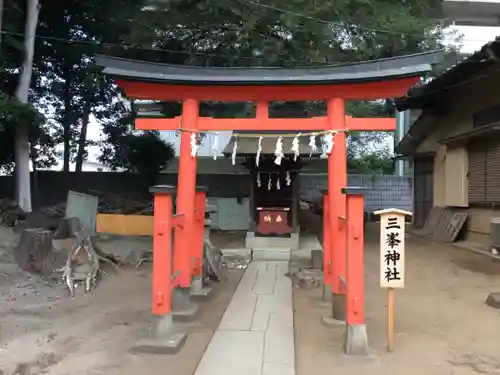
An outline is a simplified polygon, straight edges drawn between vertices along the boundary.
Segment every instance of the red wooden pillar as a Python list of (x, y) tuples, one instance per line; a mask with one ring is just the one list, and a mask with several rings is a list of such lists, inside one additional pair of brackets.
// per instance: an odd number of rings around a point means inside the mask
[[(346, 230), (343, 219), (346, 214), (346, 201), (345, 196), (341, 193), (341, 189), (347, 186), (347, 168), (346, 135), (344, 131), (334, 134), (334, 143), (332, 152), (328, 158), (328, 183), (330, 210), (329, 219), (330, 231), (332, 271), (331, 281), (332, 287), (332, 315), (334, 319), (344, 321), (345, 319), (345, 293), (346, 259)], [(327, 116), (329, 123), (329, 128), (334, 129), (346, 129), (345, 103), (343, 99), (339, 98), (334, 98), (327, 102)]]
[[(185, 217), (181, 226), (177, 227), (175, 233), (174, 256), (174, 263), (175, 271), (179, 272), (178, 283), (179, 287), (184, 288), (189, 288), (191, 283), (191, 253), (190, 249), (194, 225), (195, 193), (196, 187), (196, 157), (191, 157), (191, 132), (181, 130), (181, 140), (177, 192), (176, 213), (181, 214)], [(186, 99), (183, 104), (181, 122), (181, 129), (197, 129), (199, 113), (199, 102), (193, 99)]]
[(203, 248), (205, 216), (206, 198), (206, 188), (200, 186), (196, 187), (195, 200), (195, 215), (194, 230), (192, 236), (191, 248), (192, 276), (193, 276), (192, 285), (193, 289), (201, 289), (203, 286), (202, 274), (203, 264)]
[(346, 282), (347, 286), (346, 325), (347, 333), (346, 331), (344, 347), (346, 354), (368, 354), (368, 344), (365, 321), (364, 304), (364, 194), (367, 189), (350, 187), (341, 190), (347, 197), (347, 273)]
[(150, 192), (154, 193), (154, 233), (153, 256), (152, 295), (152, 311), (154, 315), (161, 316), (166, 316), (171, 314), (171, 299), (172, 287), (171, 283), (172, 265), (172, 217), (173, 211), (172, 206), (172, 197), (175, 192), (175, 188), (171, 186), (161, 185), (150, 187)]
[(323, 206), (323, 273), (325, 289), (327, 290), (330, 289), (328, 293), (331, 293), (332, 278), (332, 274), (331, 270), (332, 268), (331, 253), (331, 229), (329, 224), (330, 222), (330, 207), (328, 191), (324, 191)]

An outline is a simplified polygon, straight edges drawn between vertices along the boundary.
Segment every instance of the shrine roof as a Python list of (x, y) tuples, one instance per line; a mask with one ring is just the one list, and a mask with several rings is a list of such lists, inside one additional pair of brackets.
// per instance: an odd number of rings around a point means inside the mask
[(433, 65), (443, 60), (445, 50), (436, 50), (428, 52), (402, 56), (361, 62), (322, 66), (294, 68), (295, 69), (272, 67), (234, 67), (230, 68), (214, 67), (201, 67), (181, 65), (174, 65), (126, 59), (117, 57), (99, 55), (95, 56), (96, 65), (101, 68), (102, 73), (118, 79), (156, 83), (191, 85), (260, 85), (264, 86), (281, 85), (321, 85), (345, 83), (359, 83), (377, 81), (384, 81), (407, 77), (415, 77), (431, 71)]

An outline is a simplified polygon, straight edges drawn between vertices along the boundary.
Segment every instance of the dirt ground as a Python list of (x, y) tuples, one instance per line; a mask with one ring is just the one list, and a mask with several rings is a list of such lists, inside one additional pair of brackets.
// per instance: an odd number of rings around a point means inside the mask
[[(129, 350), (136, 340), (148, 336), (152, 319), (150, 312), (150, 285), (151, 265), (147, 263), (139, 269), (124, 269), (115, 274), (107, 276), (90, 295), (86, 295), (79, 289), (74, 299), (68, 298), (68, 293), (58, 280), (35, 277), (19, 270), (8, 255), (9, 248), (16, 240), (16, 236), (4, 228), (0, 228), (0, 237), (2, 245), (0, 249), (0, 375), (18, 374), (23, 375), (48, 374), (53, 375), (107, 375), (120, 374), (125, 375), (156, 374), (160, 368), (177, 375), (189, 375), (193, 374), (230, 300), (242, 273), (239, 269), (223, 270), (225, 279), (220, 283), (214, 283), (215, 295), (213, 299), (201, 305), (201, 318), (187, 328), (189, 335), (184, 349), (177, 356), (131, 355)], [(120, 246), (127, 244), (121, 239)], [(213, 241), (220, 244), (220, 238)]]
[[(406, 288), (396, 292), (396, 332), (395, 351), (389, 354), (385, 352), (386, 329), (386, 294), (378, 286), (378, 237), (376, 227), (368, 225), (366, 237), (366, 315), (369, 343), (373, 355), (367, 359), (348, 357), (342, 354), (343, 327), (325, 327), (321, 322), (321, 316), (329, 313), (329, 304), (321, 299), (321, 289), (294, 289), (297, 375), (359, 375), (363, 374), (446, 375), (500, 374), (500, 353), (498, 344), (500, 331), (500, 312), (483, 304), (488, 294), (500, 290), (500, 262), (446, 245), (413, 238), (407, 240)], [(228, 280), (216, 285), (216, 297), (211, 301), (203, 304), (201, 318), (190, 326), (186, 347), (176, 356), (131, 355), (129, 349), (135, 341), (148, 335), (151, 322), (150, 305), (150, 264), (137, 269), (124, 269), (114, 275), (107, 276), (89, 296), (80, 292), (71, 300), (58, 280), (42, 279), (19, 271), (7, 253), (17, 237), (0, 227), (0, 375), (33, 375), (38, 374), (61, 375), (127, 375), (156, 374), (160, 368), (168, 374), (192, 375), (232, 296), (242, 272), (238, 269), (225, 271)], [(219, 246), (240, 241), (240, 234), (215, 234), (214, 243)], [(109, 240), (109, 246), (119, 249), (126, 248), (131, 243)], [(320, 220), (311, 228), (321, 228)]]
[(445, 375), (500, 374), (500, 311), (487, 306), (484, 302), (490, 292), (500, 292), (500, 264), (488, 258), (444, 244), (438, 244), (414, 237), (407, 239), (406, 262), (406, 289), (396, 291), (396, 313), (395, 352), (386, 354), (386, 291), (379, 288), (378, 263), (378, 235), (376, 226), (369, 225), (367, 229), (365, 253), (366, 319), (369, 343), (373, 354), (369, 359), (346, 357), (342, 352), (344, 326), (328, 328), (321, 323), (321, 316), (329, 313), (328, 303), (321, 301), (321, 289), (294, 289), (296, 344), (296, 361), (297, 375), (348, 375), (368, 374)]

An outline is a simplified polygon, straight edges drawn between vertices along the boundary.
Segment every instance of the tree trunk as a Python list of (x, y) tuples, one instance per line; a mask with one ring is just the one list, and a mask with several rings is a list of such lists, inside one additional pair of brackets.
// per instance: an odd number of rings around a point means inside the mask
[(64, 99), (63, 100), (65, 113), (63, 123), (63, 141), (64, 145), (63, 154), (63, 169), (64, 173), (68, 176), (70, 169), (70, 148), (71, 134), (70, 130), (73, 119), (73, 110), (71, 100), (71, 81), (69, 77), (65, 77), (66, 82), (65, 85)]
[(30, 153), (32, 169), (32, 201), (36, 207), (37, 202), (38, 182), (38, 177), (37, 162), (38, 156), (37, 151), (33, 145), (31, 145), (30, 149)]
[(33, 228), (31, 229), (27, 229), (22, 232), (19, 244), (15, 250), (14, 257), (16, 262), (22, 270), (46, 275), (52, 273), (54, 257), (52, 242), (52, 231)]
[[(25, 212), (31, 212), (31, 192), (29, 162), (30, 153), (29, 136), (29, 123), (20, 123), (16, 125), (15, 136), (15, 156), (16, 192), (16, 196), (18, 204)], [(34, 51), (34, 45), (40, 7), (38, 0), (27, 0), (27, 15), (25, 25), (25, 31), (24, 44), (25, 52), (24, 59), (16, 92), (16, 98), (22, 103), (27, 103), (32, 75), (32, 67)]]
[[(3, 30), (3, 14), (4, 4), (4, 0), (0, 0), (0, 30)], [(0, 44), (1, 46), (2, 38), (2, 33), (0, 33)]]
[(83, 161), (85, 152), (87, 132), (91, 109), (91, 103), (88, 97), (84, 104), (82, 120), (81, 129), (79, 140), (78, 150), (76, 160), (75, 172), (82, 172)]

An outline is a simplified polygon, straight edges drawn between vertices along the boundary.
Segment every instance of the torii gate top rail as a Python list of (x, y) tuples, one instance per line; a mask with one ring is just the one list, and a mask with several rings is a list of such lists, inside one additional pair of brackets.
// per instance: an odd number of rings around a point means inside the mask
[(345, 64), (291, 69), (258, 67), (254, 68), (228, 68), (198, 67), (162, 64), (99, 55), (95, 57), (96, 64), (101, 67), (103, 73), (116, 78), (129, 97), (140, 99), (150, 99), (172, 101), (182, 100), (187, 98), (204, 101), (217, 100), (223, 101), (326, 100), (335, 97), (352, 100), (365, 100), (403, 96), (412, 84), (416, 83), (421, 75), (430, 71), (435, 63), (443, 59), (443, 50), (391, 58)]
[[(441, 61), (444, 53), (440, 50), (421, 54), (343, 65), (296, 69), (268, 68), (211, 68), (168, 65), (101, 56), (95, 58), (104, 74), (114, 77), (130, 99), (151, 99), (161, 101), (183, 101), (182, 117), (137, 119), (136, 129), (181, 130), (181, 147), (177, 191), (177, 213), (182, 214), (182, 226), (176, 226), (174, 249), (174, 270), (177, 286), (187, 289), (200, 283), (199, 267), (193, 271), (192, 258), (202, 265), (200, 247), (193, 243), (193, 234), (202, 233), (195, 217), (196, 207), (202, 207), (204, 197), (196, 194), (196, 133), (201, 131), (232, 130), (280, 131), (287, 130), (312, 132), (311, 138), (321, 129), (332, 146), (328, 152), (328, 212), (327, 222), (328, 244), (324, 244), (325, 262), (325, 282), (331, 284), (334, 304), (346, 312), (346, 352), (367, 354), (366, 328), (364, 318), (363, 261), (363, 197), (358, 195), (347, 199), (341, 192), (347, 184), (346, 131), (351, 130), (391, 131), (395, 129), (395, 119), (346, 119), (345, 104), (346, 100), (368, 100), (403, 96), (412, 85), (418, 82), (421, 75), (430, 71), (433, 64)], [(165, 191), (155, 198), (155, 226), (153, 284), (153, 311), (170, 322), (171, 289), (168, 283), (171, 272), (170, 260), (166, 254), (171, 241), (170, 230), (172, 206), (171, 198)], [(324, 99), (327, 103), (326, 116), (305, 119), (269, 118), (269, 101), (303, 101)], [(256, 118), (236, 119), (200, 118), (200, 101), (256, 101)], [(281, 136), (276, 144), (276, 160), (280, 165), (283, 154)], [(167, 332), (164, 321), (160, 320), (156, 332)], [(237, 142), (233, 142), (233, 156), (236, 156)], [(346, 281), (344, 289), (340, 282), (342, 277)]]

